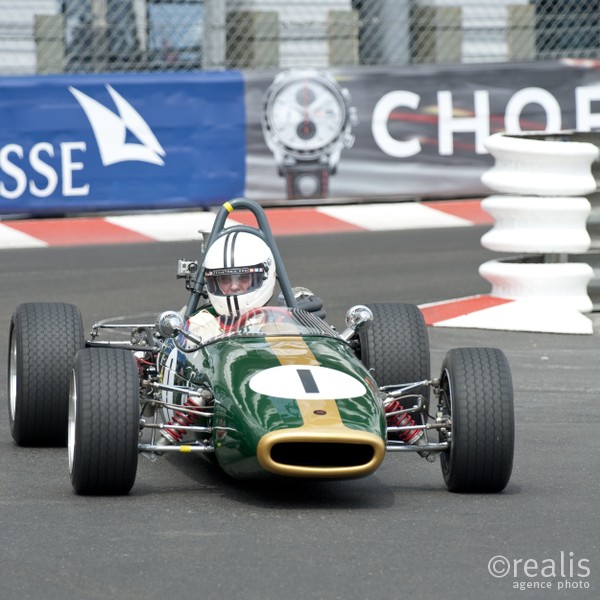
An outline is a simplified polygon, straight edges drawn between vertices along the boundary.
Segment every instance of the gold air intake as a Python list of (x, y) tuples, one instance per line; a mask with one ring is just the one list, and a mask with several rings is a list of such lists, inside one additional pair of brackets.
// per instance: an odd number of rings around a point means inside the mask
[(278, 430), (267, 434), (260, 439), (257, 449), (257, 458), (262, 468), (271, 473), (292, 477), (315, 478), (354, 478), (369, 475), (379, 467), (385, 455), (385, 445), (382, 439), (375, 434), (357, 431), (347, 428), (301, 428)]

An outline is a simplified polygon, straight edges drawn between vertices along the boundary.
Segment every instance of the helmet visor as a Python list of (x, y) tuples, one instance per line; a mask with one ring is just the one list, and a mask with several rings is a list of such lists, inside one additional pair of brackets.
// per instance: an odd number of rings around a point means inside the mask
[(251, 292), (261, 287), (265, 277), (265, 269), (261, 264), (249, 267), (236, 267), (217, 269), (207, 269), (205, 272), (205, 277), (208, 293), (218, 296), (237, 296)]

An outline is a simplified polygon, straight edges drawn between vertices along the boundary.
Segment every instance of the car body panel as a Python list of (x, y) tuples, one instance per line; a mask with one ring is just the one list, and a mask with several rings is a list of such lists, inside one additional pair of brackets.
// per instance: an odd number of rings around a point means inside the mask
[[(288, 334), (239, 336), (229, 335), (186, 353), (169, 346), (158, 358), (162, 376), (180, 385), (208, 386), (214, 395), (213, 442), (217, 462), (228, 473), (236, 477), (257, 477), (268, 473), (301, 477), (355, 477), (368, 475), (380, 465), (385, 453), (385, 417), (375, 382), (349, 346), (335, 334), (304, 336), (287, 328)], [(174, 402), (181, 403), (186, 400), (180, 395)]]

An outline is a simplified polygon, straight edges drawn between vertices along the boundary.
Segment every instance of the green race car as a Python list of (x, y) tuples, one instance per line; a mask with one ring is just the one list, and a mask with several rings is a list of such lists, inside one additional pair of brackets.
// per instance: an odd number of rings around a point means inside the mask
[[(72, 485), (78, 494), (127, 494), (134, 484), (139, 454), (152, 459), (169, 452), (200, 453), (235, 478), (290, 477), (329, 479), (365, 477), (377, 470), (387, 454), (412, 452), (432, 462), (439, 456), (445, 483), (450, 490), (460, 492), (500, 492), (511, 476), (514, 441), (514, 413), (510, 369), (502, 351), (492, 348), (459, 348), (448, 351), (438, 378), (431, 378), (428, 336), (421, 312), (415, 305), (396, 303), (357, 305), (348, 310), (345, 330), (339, 332), (326, 321), (321, 301), (304, 288), (292, 288), (262, 208), (254, 201), (238, 199), (222, 206), (206, 243), (206, 251), (227, 231), (247, 232), (262, 238), (273, 254), (280, 291), (280, 305), (252, 308), (211, 337), (196, 334), (190, 324), (201, 311), (212, 313), (207, 303), (205, 266), (201, 260), (179, 260), (178, 276), (185, 279), (190, 299), (180, 311), (168, 311), (145, 323), (119, 318), (95, 323), (88, 341), (84, 337), (81, 313), (71, 304), (38, 302), (19, 305), (11, 319), (8, 380), (9, 416), (12, 435), (18, 446), (67, 445)], [(229, 225), (226, 218), (236, 209), (251, 210), (258, 226)]]

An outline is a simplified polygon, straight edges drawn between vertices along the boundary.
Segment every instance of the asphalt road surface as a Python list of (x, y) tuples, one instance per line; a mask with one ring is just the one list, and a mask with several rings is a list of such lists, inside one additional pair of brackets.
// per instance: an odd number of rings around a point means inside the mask
[[(463, 495), (446, 492), (439, 466), (412, 455), (390, 454), (377, 474), (361, 480), (338, 482), (241, 483), (230, 479), (197, 456), (166, 456), (154, 462), (140, 458), (137, 480), (129, 497), (76, 497), (69, 482), (66, 449), (26, 449), (15, 446), (10, 435), (6, 405), (6, 349), (2, 354), (0, 390), (0, 599), (5, 600), (169, 599), (326, 600), (533, 598), (593, 599), (600, 597), (600, 459), (599, 334), (580, 336), (441, 329), (430, 329), (433, 371), (436, 375), (446, 350), (459, 346), (495, 346), (504, 350), (511, 364), (516, 396), (517, 440), (513, 476), (505, 491), (497, 495)], [(287, 237), (279, 244), (292, 284), (308, 286), (324, 298), (331, 322), (341, 328), (345, 309), (355, 303), (393, 300), (418, 303), (489, 292), (489, 285), (478, 276), (477, 267), (492, 256), (479, 245), (483, 228)], [(0, 341), (7, 349), (10, 314), (20, 301), (71, 301), (80, 307), (87, 329), (98, 318), (181, 307), (187, 298), (182, 283), (175, 280), (176, 259), (198, 255), (193, 243), (0, 251)]]

